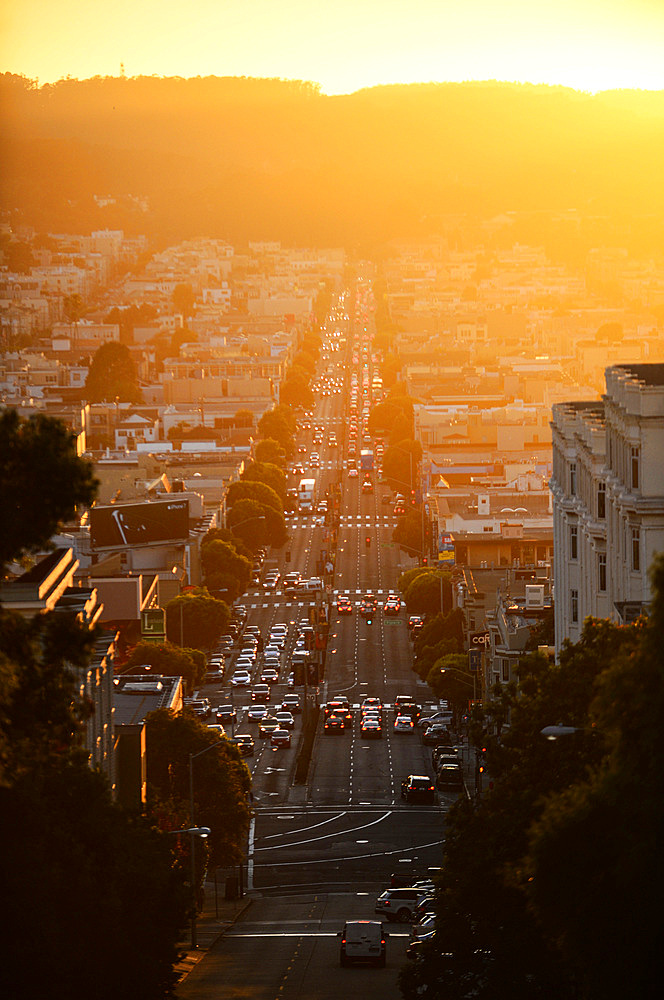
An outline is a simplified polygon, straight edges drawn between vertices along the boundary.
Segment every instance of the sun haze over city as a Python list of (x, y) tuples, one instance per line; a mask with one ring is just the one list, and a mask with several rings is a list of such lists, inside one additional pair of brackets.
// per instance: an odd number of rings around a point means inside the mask
[(110, 6), (105, 0), (89, 0), (84, 5), (70, 0), (4, 0), (0, 64), (4, 70), (49, 83), (68, 76), (82, 79), (95, 76), (140, 75), (177, 76), (248, 76), (306, 80), (319, 84), (325, 94), (339, 94), (381, 84), (439, 81), (498, 80), (563, 85), (592, 92), (617, 88), (664, 89), (664, 4), (659, 0), (509, 0), (497, 4), (494, 0), (338, 0), (291, 0), (285, 5), (268, 0), (195, 0), (118, 0)]

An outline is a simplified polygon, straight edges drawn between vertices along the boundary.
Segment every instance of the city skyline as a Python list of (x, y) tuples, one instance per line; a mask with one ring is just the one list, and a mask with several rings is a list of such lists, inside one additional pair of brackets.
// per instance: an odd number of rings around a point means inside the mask
[(592, 92), (610, 89), (664, 89), (664, 5), (658, 0), (546, 0), (535, 6), (523, 0), (509, 0), (498, 6), (491, 0), (470, 0), (462, 5), (445, 0), (416, 0), (412, 3), (328, 2), (314, 6), (293, 0), (284, 8), (262, 0), (229, 0), (223, 5), (204, 0), (193, 3), (119, 0), (111, 9), (97, 0), (80, 7), (67, 0), (56, 4), (51, 0), (6, 0), (1, 13), (3, 70), (46, 83), (70, 76), (81, 79), (97, 76), (249, 76), (307, 80), (319, 85), (324, 94), (341, 94), (381, 84), (481, 80), (559, 85)]

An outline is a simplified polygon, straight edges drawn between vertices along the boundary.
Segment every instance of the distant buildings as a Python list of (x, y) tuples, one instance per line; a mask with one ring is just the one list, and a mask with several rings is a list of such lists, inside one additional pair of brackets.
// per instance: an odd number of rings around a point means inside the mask
[(600, 401), (563, 403), (553, 406), (553, 473), (550, 485), (553, 496), (554, 528), (555, 639), (557, 652), (565, 640), (578, 641), (585, 618), (590, 615), (628, 623), (646, 609), (651, 598), (648, 570), (656, 554), (664, 551), (664, 364), (625, 364), (606, 368), (606, 392)]

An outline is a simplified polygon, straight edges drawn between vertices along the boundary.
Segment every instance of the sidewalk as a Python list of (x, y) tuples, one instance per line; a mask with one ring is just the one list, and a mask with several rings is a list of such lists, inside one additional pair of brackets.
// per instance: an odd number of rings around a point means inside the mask
[(214, 881), (205, 883), (205, 894), (203, 907), (198, 915), (196, 923), (198, 949), (192, 950), (190, 925), (180, 944), (183, 954), (181, 959), (175, 966), (178, 983), (182, 982), (222, 934), (224, 934), (249, 907), (252, 901), (251, 897), (245, 895), (242, 899), (228, 900), (224, 898), (224, 886), (218, 884), (216, 901)]

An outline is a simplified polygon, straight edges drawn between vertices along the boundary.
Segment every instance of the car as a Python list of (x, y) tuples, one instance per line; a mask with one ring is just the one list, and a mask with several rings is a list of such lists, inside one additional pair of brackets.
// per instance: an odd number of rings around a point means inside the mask
[(420, 707), (412, 701), (400, 700), (398, 696), (395, 705), (395, 715), (405, 715), (410, 717), (415, 724), (420, 716), (421, 712)]
[(362, 715), (369, 711), (376, 711), (380, 712), (382, 709), (382, 704), (380, 698), (373, 696), (368, 696), (362, 701), (361, 710)]
[(268, 703), (270, 696), (270, 686), (264, 681), (253, 686), (251, 694), (251, 702)]
[(439, 744), (432, 752), (432, 762), (435, 767), (439, 759), (449, 757), (455, 762), (461, 762), (459, 747), (449, 744)]
[(255, 663), (257, 655), (256, 650), (256, 646), (245, 646), (239, 653), (238, 660), (243, 659), (247, 659), (254, 663)]
[(249, 671), (245, 669), (239, 669), (234, 672), (231, 678), (230, 682), (232, 686), (249, 686), (251, 683), (251, 675)]
[(346, 724), (344, 718), (339, 715), (332, 714), (326, 717), (324, 725), (324, 730), (331, 732), (344, 732)]
[(340, 946), (340, 967), (346, 967), (355, 962), (370, 963), (382, 968), (386, 965), (386, 935), (382, 922), (367, 920), (354, 920), (345, 922), (343, 930), (339, 934), (341, 939)]
[(198, 716), (206, 719), (211, 716), (212, 710), (210, 702), (208, 698), (188, 698), (184, 700), (184, 706)]
[(366, 716), (362, 721), (360, 729), (361, 735), (365, 737), (382, 738), (382, 725), (379, 718), (371, 716)]
[(436, 746), (442, 743), (448, 743), (450, 735), (447, 727), (439, 723), (435, 723), (423, 731), (422, 738), (422, 744), (429, 746)]
[(428, 728), (428, 726), (438, 723), (448, 726), (452, 721), (452, 713), (447, 710), (442, 710), (429, 715), (423, 716), (419, 719), (417, 725), (421, 728)]
[(432, 804), (435, 800), (435, 787), (432, 779), (427, 776), (417, 775), (411, 774), (401, 782), (401, 797), (407, 802), (413, 802), (418, 801)]
[(253, 703), (248, 708), (246, 712), (246, 718), (247, 722), (259, 722), (265, 718), (268, 714), (268, 708), (266, 704), (262, 703)]
[(267, 715), (259, 722), (259, 736), (262, 738), (266, 738), (271, 735), (276, 730), (280, 728), (277, 719), (271, 715)]
[(222, 704), (217, 707), (216, 714), (217, 721), (222, 724), (235, 723), (237, 720), (237, 713), (235, 707), (231, 704)]
[(299, 697), (297, 694), (286, 694), (280, 707), (281, 710), (285, 711), (289, 711), (294, 714), (301, 713), (302, 710)]
[(360, 605), (359, 611), (360, 615), (366, 619), (372, 619), (375, 613), (375, 608), (373, 602), (369, 601), (363, 600)]
[(361, 491), (367, 494), (373, 493), (373, 485), (370, 480), (366, 480), (362, 482)]
[(450, 792), (459, 792), (463, 790), (463, 772), (460, 763), (441, 763), (437, 770), (436, 784), (439, 789)]
[(393, 888), (385, 890), (375, 901), (375, 912), (385, 915), (389, 921), (396, 921), (404, 923), (410, 922), (417, 907), (423, 899), (431, 894), (412, 886), (403, 888)]
[(253, 756), (255, 747), (255, 742), (252, 736), (248, 734), (238, 734), (230, 738), (230, 742), (236, 746), (241, 756)]
[(280, 573), (275, 574), (265, 578), (263, 585), (265, 590), (266, 589), (272, 590), (276, 589), (278, 581), (280, 578)]
[(288, 710), (280, 709), (274, 713), (277, 720), (282, 728), (290, 729), (294, 728), (295, 722), (293, 714)]
[(351, 478), (358, 478), (358, 472), (356, 468), (350, 468), (348, 471), (348, 477)]
[(261, 682), (269, 684), (277, 683), (279, 678), (279, 673), (277, 669), (267, 666), (262, 671), (260, 677)]
[(400, 604), (396, 601), (390, 600), (388, 599), (385, 603), (383, 607), (383, 613), (387, 616), (394, 616), (398, 615), (400, 608)]
[(324, 713), (326, 717), (330, 715), (336, 715), (342, 717), (345, 721), (352, 722), (353, 716), (347, 699), (338, 697), (336, 697), (324, 705)]
[(414, 725), (413, 720), (408, 716), (404, 715), (400, 715), (395, 718), (393, 729), (395, 733), (408, 733), (414, 731)]
[(270, 740), (271, 746), (275, 748), (280, 747), (290, 747), (291, 743), (291, 734), (287, 729), (277, 728), (272, 731), (270, 735)]
[(337, 600), (336, 605), (338, 614), (352, 614), (353, 610), (353, 605), (348, 597), (340, 596)]

